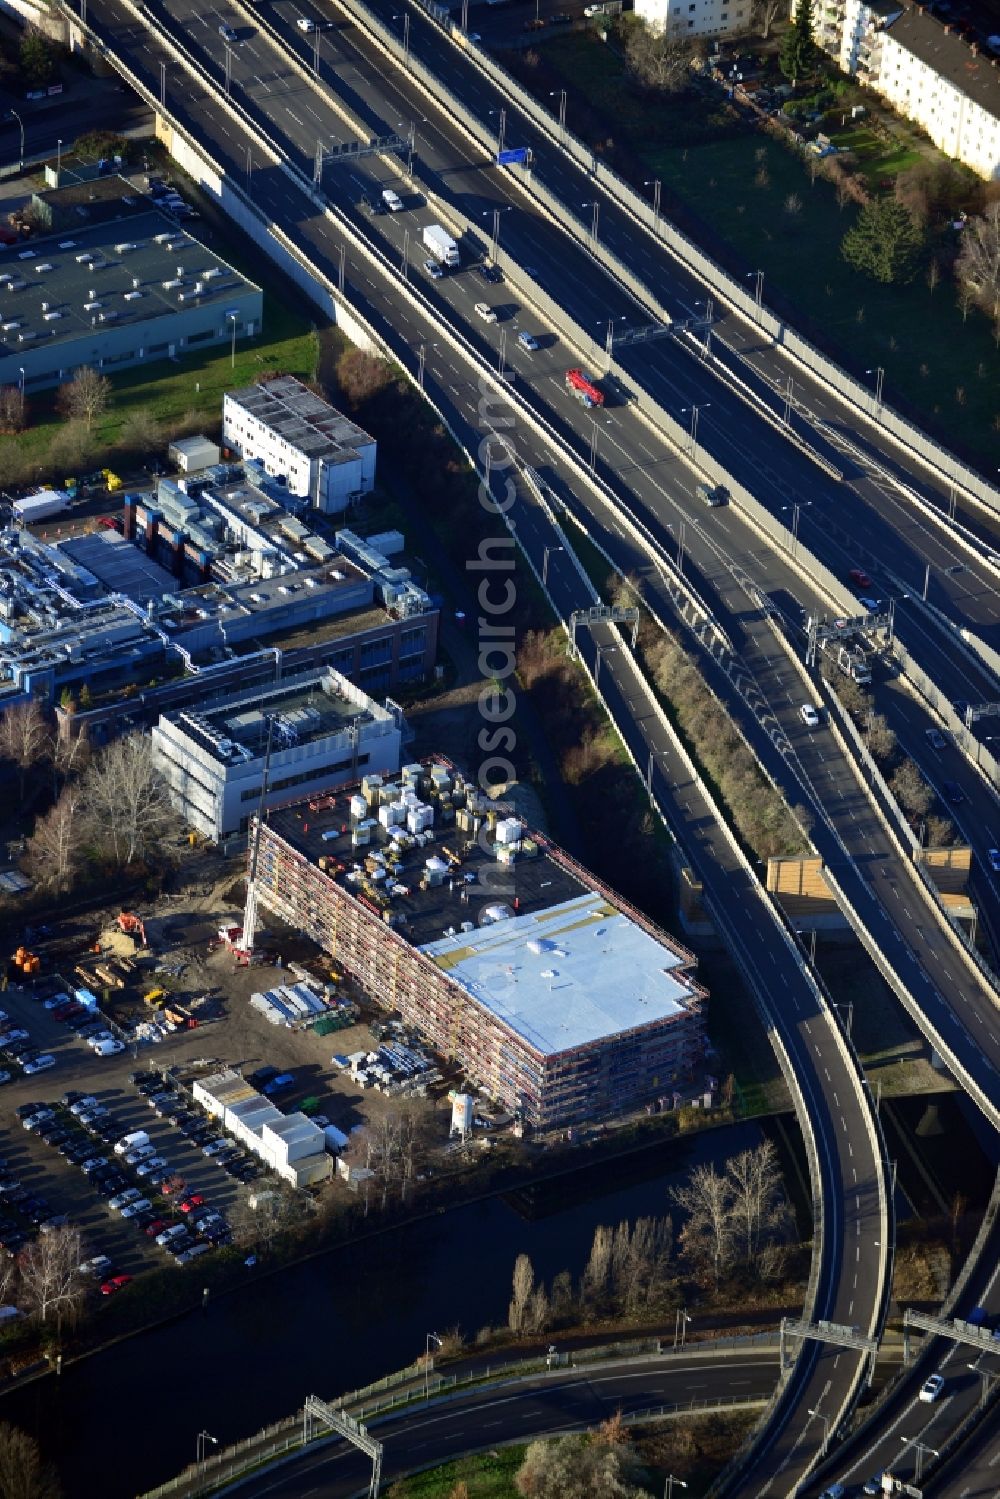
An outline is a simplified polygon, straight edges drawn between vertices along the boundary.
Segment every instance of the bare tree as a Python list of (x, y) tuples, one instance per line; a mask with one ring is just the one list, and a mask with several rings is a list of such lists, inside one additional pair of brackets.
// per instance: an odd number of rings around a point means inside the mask
[(599, 1225), (595, 1228), (590, 1256), (581, 1281), (581, 1298), (590, 1303), (599, 1303), (607, 1293), (610, 1278), (614, 1246), (614, 1231), (606, 1225)]
[(22, 1430), (3, 1422), (0, 1426), (0, 1499), (59, 1499), (60, 1489), (54, 1468), (42, 1461), (38, 1445), (34, 1439)]
[(700, 1274), (709, 1276), (717, 1287), (731, 1268), (734, 1254), (731, 1189), (726, 1177), (717, 1172), (712, 1163), (695, 1167), (687, 1184), (672, 1189), (671, 1195), (687, 1216), (680, 1237), (685, 1254)]
[(159, 423), (149, 408), (139, 407), (129, 413), (121, 428), (120, 445), (128, 453), (134, 453), (146, 458), (163, 447), (163, 433)]
[(5, 1306), (16, 1305), (20, 1282), (20, 1269), (16, 1259), (5, 1255), (0, 1261), (0, 1305)]
[(19, 1257), (22, 1299), (26, 1309), (45, 1323), (54, 1315), (60, 1336), (64, 1320), (73, 1320), (80, 1312), (86, 1293), (86, 1280), (79, 1267), (83, 1256), (80, 1232), (70, 1225), (43, 1234), (24, 1249)]
[(24, 429), (26, 417), (26, 402), (22, 389), (17, 385), (0, 386), (0, 431), (6, 434), (16, 433)]
[(727, 1162), (727, 1174), (732, 1196), (732, 1213), (735, 1235), (740, 1247), (745, 1267), (748, 1271), (758, 1269), (764, 1248), (787, 1230), (790, 1217), (783, 1193), (781, 1172), (776, 1151), (772, 1141), (765, 1141), (755, 1149), (743, 1151)]
[(926, 816), (933, 804), (933, 793), (916, 763), (907, 756), (893, 775), (889, 783), (890, 788), (904, 810), (916, 816)]
[(336, 368), (337, 382), (350, 407), (356, 408), (363, 405), (383, 390), (392, 378), (392, 369), (388, 361), (378, 355), (359, 349), (348, 349), (339, 358)]
[(57, 400), (60, 411), (71, 419), (84, 422), (88, 431), (92, 429), (94, 420), (105, 412), (109, 404), (112, 388), (110, 379), (88, 366), (82, 366), (75, 371), (71, 380), (59, 388)]
[(151, 741), (141, 734), (134, 734), (108, 745), (91, 763), (81, 781), (82, 803), (86, 808), (90, 834), (96, 846), (120, 865), (127, 864), (156, 849), (175, 819), (162, 778), (153, 761)]
[(277, 1181), (265, 1187), (258, 1186), (244, 1190), (231, 1210), (230, 1217), (235, 1242), (243, 1247), (265, 1255), (285, 1235), (292, 1232), (304, 1222), (306, 1211), (304, 1199), (286, 1184)]
[(535, 1287), (534, 1271), (530, 1258), (525, 1254), (520, 1254), (515, 1262), (512, 1284), (512, 1295), (509, 1307), (508, 1323), (513, 1332), (522, 1332), (528, 1324), (529, 1307)]
[(59, 428), (49, 444), (48, 463), (51, 468), (74, 472), (89, 466), (94, 444), (92, 434), (88, 425), (83, 419), (67, 419)]
[(18, 704), (0, 713), (0, 756), (12, 761), (18, 768), (20, 776), (20, 794), (23, 801), (27, 773), (48, 759), (51, 753), (51, 738), (43, 711), (39, 703), (33, 699), (27, 702)]
[(754, 0), (751, 12), (751, 20), (759, 35), (765, 41), (769, 38), (771, 27), (780, 14), (787, 15), (789, 10), (788, 0)]
[(996, 317), (1000, 310), (1000, 201), (988, 204), (984, 213), (967, 221), (961, 237), (961, 249), (955, 269), (961, 284), (966, 285), (982, 307)]
[(80, 798), (77, 788), (69, 787), (63, 793), (56, 804), (45, 816), (38, 819), (27, 847), (28, 869), (38, 886), (61, 894), (71, 888), (79, 871), (83, 847), (83, 820), (80, 814)]
[(883, 714), (872, 713), (868, 720), (866, 735), (868, 747), (875, 760), (889, 760), (894, 756), (897, 746), (897, 737)]
[(689, 85), (691, 64), (699, 51), (698, 46), (686, 37), (675, 37), (664, 31), (658, 31), (637, 18), (631, 18), (626, 30), (625, 55), (628, 70), (644, 88), (661, 93), (678, 93)]
[(60, 786), (65, 784), (86, 767), (89, 759), (91, 746), (86, 724), (77, 725), (71, 718), (63, 723), (55, 738), (52, 757), (53, 779), (53, 795), (57, 794)]

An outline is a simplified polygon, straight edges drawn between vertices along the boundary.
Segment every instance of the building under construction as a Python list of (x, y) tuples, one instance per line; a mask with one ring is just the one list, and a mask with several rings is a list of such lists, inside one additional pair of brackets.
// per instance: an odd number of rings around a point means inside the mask
[(694, 957), (642, 915), (628, 908), (566, 854), (489, 800), (445, 761), (405, 766), (399, 777), (366, 776), (358, 785), (269, 812), (259, 839), (256, 889), (259, 902), (314, 939), (344, 967), (370, 997), (417, 1028), (438, 1052), (461, 1067), (468, 1079), (535, 1128), (563, 1125), (634, 1108), (688, 1083), (704, 1052), (706, 991), (693, 979)]

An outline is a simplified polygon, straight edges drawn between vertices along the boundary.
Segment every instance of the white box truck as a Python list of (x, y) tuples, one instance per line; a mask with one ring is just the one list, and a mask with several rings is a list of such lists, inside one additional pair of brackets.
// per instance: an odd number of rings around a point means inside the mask
[(47, 490), (15, 501), (13, 506), (15, 518), (23, 525), (30, 525), (61, 513), (69, 507), (69, 496), (61, 491)]
[(450, 267), (460, 266), (460, 256), (457, 243), (440, 225), (434, 224), (423, 228), (423, 242), (425, 247), (438, 262)]

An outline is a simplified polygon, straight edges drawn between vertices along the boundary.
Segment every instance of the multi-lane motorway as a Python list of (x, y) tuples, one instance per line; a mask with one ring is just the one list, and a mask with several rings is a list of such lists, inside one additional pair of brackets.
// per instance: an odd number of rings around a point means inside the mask
[[(794, 753), (780, 755), (782, 765), (792, 764), (799, 784), (815, 782), (813, 800), (823, 810), (829, 794), (824, 777), (842, 778), (845, 818), (859, 822), (859, 837), (884, 838), (859, 793), (846, 765), (825, 738), (805, 733), (795, 716), (802, 690), (791, 675), (786, 656), (741, 587), (740, 567), (771, 594), (785, 594), (808, 606), (818, 605), (788, 566), (764, 548), (733, 513), (708, 513), (695, 506), (691, 474), (624, 406), (605, 412), (599, 431), (603, 471), (655, 521), (660, 539), (683, 543), (700, 575), (699, 581), (721, 598), (720, 609), (776, 712), (782, 715), (785, 740)], [(236, 177), (249, 181), (255, 202), (278, 222), (287, 226), (310, 256), (336, 280), (341, 245), (336, 231), (316, 214), (309, 198), (282, 172), (253, 160), (254, 147), (219, 101), (220, 88), (205, 88), (161, 48), (154, 25), (142, 23), (120, 0), (93, 0), (87, 12), (109, 43), (158, 92), (164, 62), (168, 104)], [(217, 25), (230, 24), (242, 29), (244, 40), (232, 53), (231, 86), (235, 92), (256, 90), (255, 106), (266, 112), (272, 128), (287, 131), (299, 125), (298, 159), (311, 157), (312, 115), (329, 140), (338, 119), (321, 92), (308, 85), (291, 70), (281, 51), (248, 29), (241, 12), (187, 11), (179, 4), (173, 22), (218, 65), (221, 46)], [(419, 348), (425, 347), (427, 385), (463, 432), (481, 433), (477, 385), (463, 361), (446, 345), (438, 345), (435, 325), (373, 271), (364, 258), (348, 253), (347, 274), (350, 292), (396, 349), (404, 341), (412, 368)], [(803, 1033), (802, 1077), (816, 1084), (820, 1096), (814, 1103), (824, 1148), (836, 1158), (830, 1174), (831, 1202), (842, 1207), (850, 1201), (851, 1157), (861, 1146), (865, 1126), (849, 1078), (843, 1079), (843, 1094), (830, 1068), (809, 1053), (810, 1014), (788, 1014), (789, 1027)], [(554, 338), (541, 357), (511, 356), (519, 379), (527, 380), (566, 433), (580, 444), (580, 411), (566, 398), (561, 375), (573, 355)], [(840, 1262), (832, 1279), (827, 1276), (831, 1315), (867, 1323), (877, 1294), (876, 1256), (864, 1230), (864, 1274), (860, 1285), (843, 1273), (848, 1244), (842, 1222), (836, 1223)], [(733, 409), (742, 425), (742, 442), (756, 467), (755, 476), (741, 469), (755, 489), (782, 482), (788, 454), (802, 455), (780, 440), (760, 459), (759, 422), (739, 403)], [(614, 511), (588, 499), (593, 525), (625, 568), (636, 565), (656, 582), (646, 555), (627, 542)], [(472, 303), (484, 299), (488, 289), (466, 272), (430, 289), (469, 329), (475, 326)], [(571, 489), (571, 478), (560, 456), (525, 430), (517, 432), (517, 446), (526, 458)], [(563, 241), (546, 249), (548, 266), (559, 266), (559, 280), (586, 289), (591, 276), (606, 278), (586, 255), (584, 269), (574, 270), (574, 250)], [(828, 1409), (837, 1409), (834, 1381), (842, 1387), (850, 1356), (809, 1351), (795, 1377), (809, 1380), (824, 1360), (845, 1365), (827, 1382)], [(411, 214), (377, 221), (375, 235), (398, 251), (405, 247), (403, 219), (408, 217), (415, 243), (417, 218)], [(442, 179), (475, 172), (480, 183), (502, 180), (482, 167), (451, 166), (443, 156), (437, 172)], [(356, 65), (345, 51), (337, 69), (359, 97), (370, 93), (368, 80), (351, 74)], [(360, 186), (373, 186), (367, 176), (352, 184), (326, 183), (332, 194), (353, 205)], [(504, 287), (505, 298), (515, 297), (510, 319), (524, 319), (522, 290)], [(425, 139), (431, 123), (429, 110), (417, 126), (422, 160), (427, 153)], [(775, 1452), (779, 1462), (807, 1456), (808, 1442), (801, 1452)], [(802, 1424), (786, 1434), (790, 1445), (803, 1443)], [(885, 850), (860, 848), (866, 862), (883, 857)], [(524, 200), (508, 219), (533, 216)], [(960, 990), (969, 987), (967, 974), (951, 974)], [(778, 974), (765, 974), (784, 1003)], [(770, 735), (761, 730), (761, 742), (776, 751)], [(941, 962), (955, 964), (954, 955), (942, 950)], [(491, 330), (478, 327), (475, 336), (483, 340)], [(842, 858), (859, 856), (839, 845)], [(757, 954), (755, 962), (771, 963), (770, 956)], [(847, 1308), (852, 1290), (856, 1304), (853, 1313)], [(993, 1064), (974, 1046), (985, 1067)], [(901, 922), (908, 920), (904, 905), (898, 914)], [(883, 902), (891, 901), (888, 889), (881, 891)], [(897, 958), (905, 966), (908, 956), (902, 951)], [(668, 340), (650, 349), (671, 347)], [(982, 696), (971, 687), (965, 696)], [(920, 931), (917, 946), (928, 941)], [(325, 36), (324, 49), (334, 44)]]
[[(540, 1435), (591, 1428), (621, 1409), (624, 1415), (671, 1405), (727, 1405), (767, 1400), (776, 1375), (776, 1359), (763, 1353), (730, 1351), (725, 1357), (666, 1357), (662, 1362), (636, 1361), (560, 1370), (504, 1385), (490, 1385), (373, 1426), (371, 1431), (384, 1445), (383, 1474), (386, 1485), (402, 1471), (443, 1462), (466, 1452)], [(340, 1441), (307, 1452), (276, 1469), (265, 1468), (240, 1487), (244, 1494), (272, 1499), (298, 1499), (305, 1493), (321, 1499), (346, 1499), (366, 1487), (371, 1465), (357, 1452)]]

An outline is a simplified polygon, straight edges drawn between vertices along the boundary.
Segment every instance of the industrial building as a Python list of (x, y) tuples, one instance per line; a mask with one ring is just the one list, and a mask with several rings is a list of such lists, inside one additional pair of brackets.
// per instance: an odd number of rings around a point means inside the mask
[(280, 376), (225, 395), (223, 414), (223, 441), (225, 446), (246, 460), (257, 460), (268, 474), (283, 480), (290, 495), (307, 500), (312, 508), (328, 513), (340, 512), (374, 487), (376, 460), (376, 441), (293, 376)]
[(227, 1069), (195, 1081), (192, 1087), (192, 1097), (245, 1148), (257, 1155), (277, 1175), (295, 1187), (305, 1187), (327, 1180), (332, 1174), (332, 1155), (327, 1151), (325, 1130), (300, 1112), (286, 1115), (256, 1090), (237, 1072)]
[(66, 222), (69, 207), (73, 226), (0, 248), (0, 385), (39, 388), (67, 382), (77, 368), (87, 366), (109, 373), (139, 363), (181, 358), (187, 351), (254, 336), (262, 326), (263, 292), (167, 216), (127, 191), (127, 184), (116, 178), (110, 183), (76, 186), (41, 195), (36, 208), (48, 207), (54, 223)]
[(401, 726), (398, 714), (379, 706), (339, 673), (328, 669), (308, 671), (269, 688), (234, 694), (194, 711), (182, 711), (163, 716), (152, 732), (153, 756), (178, 811), (189, 825), (217, 843), (246, 832), (249, 819), (259, 807), (267, 762), (266, 808), (287, 801), (292, 787), (299, 796), (357, 780), (362, 770), (394, 774), (400, 763)]
[(704, 1052), (706, 991), (694, 980), (694, 957), (646, 918), (628, 908), (562, 851), (503, 811), (445, 762), (405, 765), (399, 779), (367, 774), (355, 787), (272, 811), (261, 826), (257, 862), (258, 902), (319, 942), (376, 1002), (418, 1029), (436, 1051), (459, 1066), (470, 1081), (533, 1127), (544, 1128), (600, 1117), (667, 1096), (690, 1079)]

